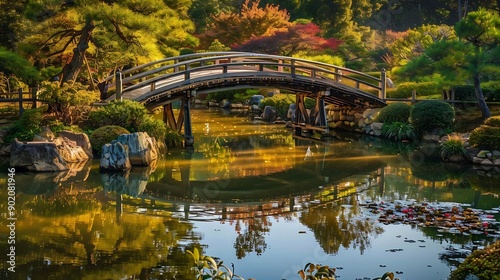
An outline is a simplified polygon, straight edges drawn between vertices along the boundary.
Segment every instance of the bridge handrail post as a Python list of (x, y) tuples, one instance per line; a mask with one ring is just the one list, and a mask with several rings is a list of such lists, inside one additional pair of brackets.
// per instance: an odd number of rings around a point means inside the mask
[(21, 118), (24, 112), (23, 103), (22, 105), (23, 101), (23, 92), (22, 88), (20, 88), (18, 89), (19, 99), (19, 117)]
[(122, 75), (121, 71), (118, 70), (115, 74), (116, 91), (115, 100), (117, 100), (122, 101), (122, 94), (123, 88), (122, 79)]
[[(174, 73), (179, 72), (179, 68), (180, 67), (176, 66), (174, 68)], [(178, 61), (180, 60), (176, 59), (174, 60), (174, 64), (176, 64), (180, 62)]]
[(32, 101), (32, 109), (36, 109), (38, 106), (37, 101), (37, 97), (38, 91), (39, 89), (37, 85), (36, 87), (34, 87), (30, 88)]
[(380, 85), (379, 98), (383, 100), (387, 99), (386, 98), (386, 82), (387, 84), (386, 78), (387, 80), (386, 73), (386, 69), (382, 69), (380, 77)]

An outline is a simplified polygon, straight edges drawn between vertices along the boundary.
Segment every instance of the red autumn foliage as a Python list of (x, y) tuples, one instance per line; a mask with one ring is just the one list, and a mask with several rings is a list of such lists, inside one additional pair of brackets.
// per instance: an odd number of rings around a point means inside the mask
[(266, 36), (261, 36), (255, 37), (247, 41), (240, 45), (233, 45), (231, 49), (238, 51), (246, 51), (280, 55), (290, 56), (300, 51), (321, 51), (327, 49), (332, 49), (334, 50), (343, 42), (334, 38), (326, 39), (319, 36), (321, 29), (316, 25), (312, 23), (307, 24), (296, 24), (283, 31), (277, 31), (270, 35)]

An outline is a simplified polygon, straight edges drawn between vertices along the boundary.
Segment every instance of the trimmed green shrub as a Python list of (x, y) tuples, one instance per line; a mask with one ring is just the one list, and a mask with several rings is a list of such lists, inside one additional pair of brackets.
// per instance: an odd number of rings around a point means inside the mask
[(100, 155), (103, 145), (107, 144), (116, 139), (119, 135), (124, 134), (129, 134), (130, 132), (126, 129), (119, 126), (111, 125), (109, 126), (104, 126), (96, 130), (90, 135), (89, 139), (93, 150), (95, 154)]
[(454, 109), (447, 103), (442, 101), (432, 100), (427, 100), (416, 103), (412, 108), (410, 112), (410, 121), (413, 126), (418, 133), (429, 132), (436, 129), (450, 130), (454, 121), (455, 115)]
[[(473, 85), (458, 85), (453, 87), (455, 91), (455, 100), (464, 101), (476, 101), (475, 89)], [(493, 102), (500, 101), (500, 85), (497, 83), (486, 83), (482, 85), (482, 91), (486, 101)]]
[(484, 125), (481, 125), (473, 130), (470, 135), (469, 139), (470, 145), (483, 148), (494, 149), (500, 150), (500, 127), (496, 127)]
[(146, 117), (150, 117), (147, 110), (141, 103), (129, 100), (125, 100), (121, 101), (114, 101), (107, 105), (99, 108), (98, 110), (94, 111), (89, 114), (89, 125), (93, 128), (97, 128), (110, 125), (120, 126), (131, 132), (138, 132), (139, 127)]
[(410, 140), (415, 140), (417, 138), (416, 134), (412, 125), (408, 123), (398, 122), (394, 122), (390, 123), (385, 123), (382, 128), (382, 132), (381, 136), (391, 140), (400, 141), (405, 140), (412, 141)]
[(149, 136), (153, 137), (158, 140), (165, 139), (165, 138), (167, 131), (165, 123), (161, 120), (155, 119), (151, 117), (149, 118), (145, 118), (138, 128), (138, 131), (146, 132)]
[(484, 125), (495, 127), (500, 127), (500, 116), (494, 116), (485, 120)]
[(381, 109), (376, 119), (377, 122), (389, 123), (396, 122), (407, 123), (410, 116), (411, 106), (407, 104), (402, 102), (392, 103), (385, 107)]
[(406, 82), (404, 83), (400, 83), (395, 90), (388, 92), (387, 91), (388, 97), (395, 98), (410, 98), (412, 95), (412, 91), (416, 89), (416, 96), (428, 96), (442, 93), (441, 92), (441, 88), (438, 83), (434, 82)]
[(141, 103), (128, 100), (116, 101), (112, 102), (108, 105), (102, 107), (95, 111), (90, 113), (89, 118), (89, 122), (90, 130), (101, 127), (108, 126), (119, 126), (124, 128), (130, 132), (147, 132), (149, 136), (154, 137), (158, 141), (164, 141), (167, 133), (166, 126), (163, 121), (155, 119)]
[(450, 275), (449, 279), (453, 280), (457, 280), (466, 279), (469, 274), (477, 275), (478, 279), (498, 279), (498, 275), (500, 267), (499, 263), (500, 255), (500, 240), (493, 244), (488, 246), (484, 249), (474, 250), (470, 255), (466, 257), (465, 261), (460, 264)]
[(6, 135), (3, 140), (5, 144), (10, 144), (16, 138), (20, 141), (31, 141), (35, 135), (41, 131), (41, 125), (43, 118), (42, 113), (42, 109), (33, 109), (25, 110), (21, 118), (10, 125), (7, 129)]

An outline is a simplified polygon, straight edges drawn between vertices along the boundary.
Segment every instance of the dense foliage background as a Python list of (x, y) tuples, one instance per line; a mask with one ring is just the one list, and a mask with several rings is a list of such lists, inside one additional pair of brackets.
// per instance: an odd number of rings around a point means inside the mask
[(0, 0), (0, 92), (7, 92), (17, 88), (37, 85), (45, 80), (58, 81), (61, 85), (66, 82), (78, 82), (93, 90), (108, 76), (119, 70), (162, 58), (192, 52), (238, 50), (293, 56), (330, 62), (362, 71), (379, 71), (385, 68), (396, 85), (406, 82), (432, 83), (432, 90), (438, 91), (455, 86), (470, 85), (468, 94), (478, 101), (484, 118), (491, 115), (484, 101), (483, 87), (495, 96), (500, 87), (498, 82), (500, 75), (500, 33), (500, 1), (464, 1), (458, 0), (432, 1), (398, 0), (237, 0), (146, 0), (142, 1), (122, 0), (26, 0), (17, 2)]

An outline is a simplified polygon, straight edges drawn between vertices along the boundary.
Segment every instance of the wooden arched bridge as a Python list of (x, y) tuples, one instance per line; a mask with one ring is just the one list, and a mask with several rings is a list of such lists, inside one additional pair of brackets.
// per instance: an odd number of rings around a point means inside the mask
[[(325, 108), (325, 104), (368, 108), (385, 106), (386, 77), (384, 69), (381, 73), (380, 78), (350, 69), (324, 63), (290, 57), (241, 52), (211, 52), (191, 54), (162, 59), (119, 72), (107, 78), (100, 86), (102, 99), (107, 101), (129, 99), (141, 102), (150, 110), (163, 105), (164, 113), (164, 121), (172, 128), (180, 132), (183, 127), (187, 145), (193, 144), (190, 113), (190, 100), (198, 94), (234, 89), (251, 88), (278, 88), (296, 93), (296, 114), (292, 124), (297, 130), (308, 129), (328, 131)], [(306, 110), (304, 101), (306, 97), (316, 99), (316, 105), (311, 111)], [(173, 110), (172, 103), (181, 100), (183, 104), (176, 118)]]

